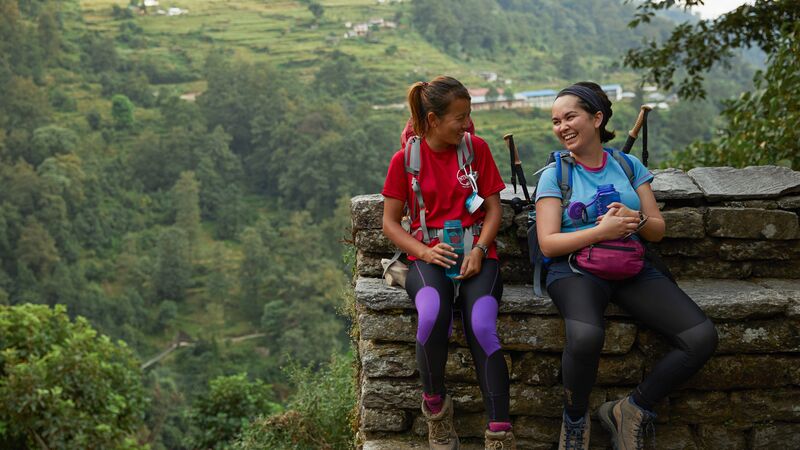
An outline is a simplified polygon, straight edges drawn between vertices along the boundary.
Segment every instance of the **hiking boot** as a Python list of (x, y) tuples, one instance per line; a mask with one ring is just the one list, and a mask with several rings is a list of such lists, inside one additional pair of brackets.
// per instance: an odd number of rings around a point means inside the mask
[(485, 432), (485, 449), (490, 450), (516, 450), (515, 438), (512, 431), (502, 431), (494, 432), (487, 429)]
[(453, 413), (452, 398), (446, 394), (441, 411), (436, 414), (431, 413), (423, 399), (422, 404), (422, 412), (428, 423), (428, 437), (429, 445), (431, 450), (459, 450), (459, 440), (453, 425)]
[(591, 422), (588, 411), (584, 417), (574, 422), (568, 416), (565, 411), (563, 417), (558, 450), (588, 450), (589, 446)]
[(612, 435), (612, 442), (615, 450), (639, 450), (644, 449), (645, 433), (650, 430), (654, 435), (654, 427), (653, 422), (656, 417), (655, 413), (645, 411), (633, 403), (632, 398), (628, 396), (620, 400), (607, 402), (599, 407), (597, 414), (603, 425)]

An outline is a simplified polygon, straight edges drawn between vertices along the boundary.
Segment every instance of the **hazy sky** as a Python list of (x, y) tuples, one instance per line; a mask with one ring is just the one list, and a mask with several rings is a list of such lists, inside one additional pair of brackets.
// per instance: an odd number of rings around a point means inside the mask
[(694, 11), (699, 12), (703, 19), (714, 18), (721, 14), (722, 14), (734, 9), (744, 3), (753, 3), (753, 0), (706, 0), (703, 6), (698, 6), (691, 9)]

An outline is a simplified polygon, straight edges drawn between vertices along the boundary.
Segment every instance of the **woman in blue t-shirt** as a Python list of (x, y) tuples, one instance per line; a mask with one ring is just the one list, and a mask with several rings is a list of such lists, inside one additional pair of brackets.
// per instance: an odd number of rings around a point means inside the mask
[[(629, 179), (618, 161), (602, 145), (615, 137), (614, 133), (604, 129), (612, 114), (611, 101), (596, 83), (580, 82), (559, 92), (552, 108), (553, 132), (574, 160), (571, 170), (572, 177), (570, 203), (564, 208), (555, 167), (546, 169), (539, 180), (536, 196), (537, 231), (540, 248), (544, 255), (552, 259), (546, 281), (548, 293), (565, 321), (566, 344), (562, 357), (562, 369), (564, 410), (559, 449), (568, 448), (588, 449), (590, 421), (588, 415), (588, 399), (596, 377), (600, 354), (604, 341), (604, 311), (610, 300), (616, 302), (636, 319), (666, 336), (675, 348), (662, 358), (627, 397), (603, 404), (596, 413), (603, 424), (611, 433), (616, 449), (642, 448), (646, 427), (652, 426), (654, 405), (699, 370), (714, 352), (717, 342), (717, 331), (704, 313), (677, 285), (648, 263), (636, 274), (622, 280), (612, 281), (581, 269), (568, 255), (599, 242), (626, 238), (659, 241), (664, 237), (665, 225), (650, 185), (653, 175), (634, 157), (627, 155), (633, 167), (633, 180)], [(618, 193), (620, 201), (611, 203), (604, 212), (595, 206), (598, 186), (611, 184)]]

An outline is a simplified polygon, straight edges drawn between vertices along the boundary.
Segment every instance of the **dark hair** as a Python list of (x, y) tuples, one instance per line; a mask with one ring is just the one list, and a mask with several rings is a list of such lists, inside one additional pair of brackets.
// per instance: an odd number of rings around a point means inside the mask
[[(603, 118), (599, 129), (601, 142), (605, 143), (615, 138), (615, 132), (606, 130), (605, 127), (613, 114), (611, 106), (612, 104), (607, 95), (598, 84), (593, 82), (583, 81), (574, 84), (558, 93), (557, 98), (566, 95), (575, 95), (578, 99), (578, 105), (584, 110), (593, 115), (599, 111), (603, 113)], [(581, 88), (588, 88), (594, 98), (588, 98), (582, 93), (586, 90)]]
[(424, 136), (427, 131), (427, 113), (432, 112), (439, 117), (444, 115), (453, 100), (458, 99), (472, 100), (469, 93), (462, 83), (454, 78), (446, 76), (439, 76), (429, 82), (415, 82), (408, 91), (407, 99), (411, 113), (411, 120), (414, 132), (420, 136)]

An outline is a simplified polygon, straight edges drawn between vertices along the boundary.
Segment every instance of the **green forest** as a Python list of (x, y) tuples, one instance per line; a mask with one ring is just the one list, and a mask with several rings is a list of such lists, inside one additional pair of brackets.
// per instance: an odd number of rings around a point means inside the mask
[[(800, 8), (792, 1), (772, 2), (773, 11), (752, 15), (762, 28), (734, 16), (717, 29), (698, 26), (699, 18), (672, 6), (695, 2), (626, 2), (618, 0), (426, 0), (377, 2), (373, 0), (176, 0), (149, 7), (139, 0), (0, 0), (0, 449), (162, 449), (353, 448), (354, 363), (350, 342), (354, 253), (350, 234), (349, 201), (353, 195), (379, 192), (409, 112), (401, 107), (409, 84), (448, 73), (469, 87), (511, 91), (560, 88), (583, 79), (622, 86), (636, 96), (616, 103), (611, 124), (620, 147), (650, 83), (682, 100), (650, 115), (650, 147), (652, 166), (689, 168), (706, 165), (782, 164), (800, 170), (800, 106), (794, 93), (799, 85), (798, 27), (774, 28), (775, 23), (797, 23)], [(502, 175), (510, 175), (502, 135), (514, 132), (527, 171), (535, 171), (556, 146), (547, 109), (479, 110), (472, 115), (478, 134), (488, 140)], [(701, 48), (675, 38), (681, 26), (683, 35), (719, 32), (733, 37)], [(693, 52), (707, 66), (693, 66), (674, 57)], [(364, 35), (348, 36), (349, 23), (368, 22)], [(501, 78), (487, 82), (482, 72), (495, 72)]]

